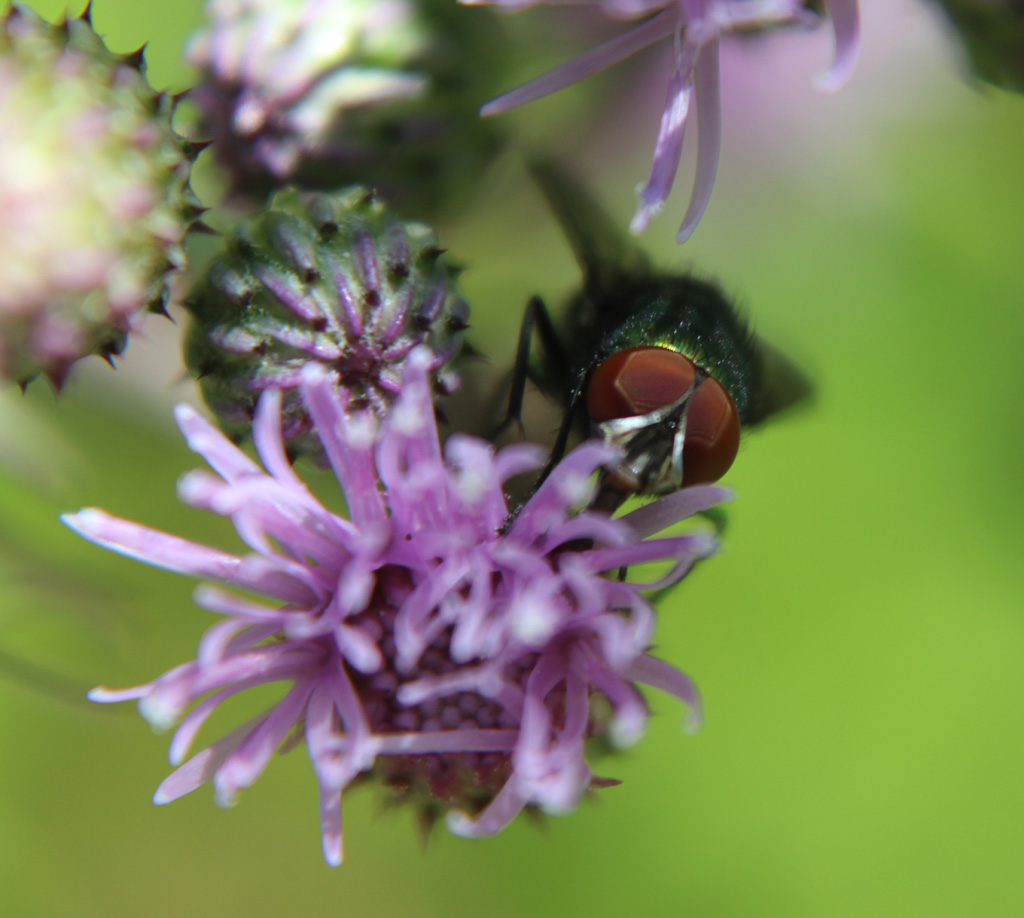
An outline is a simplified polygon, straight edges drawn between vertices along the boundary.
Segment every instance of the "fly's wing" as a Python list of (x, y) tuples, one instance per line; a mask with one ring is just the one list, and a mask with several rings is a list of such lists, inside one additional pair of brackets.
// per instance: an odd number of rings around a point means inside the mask
[(626, 277), (647, 274), (651, 270), (646, 257), (619, 228), (586, 190), (568, 171), (552, 160), (544, 158), (534, 158), (529, 164), (531, 174), (547, 200), (548, 204), (568, 239), (576, 259), (584, 272), (586, 293), (593, 296), (612, 290)]
[(805, 408), (810, 407), (815, 397), (814, 387), (808, 376), (787, 357), (771, 345), (759, 340), (756, 344), (760, 365), (761, 383), (748, 415), (747, 424), (755, 426), (776, 415), (798, 407)]

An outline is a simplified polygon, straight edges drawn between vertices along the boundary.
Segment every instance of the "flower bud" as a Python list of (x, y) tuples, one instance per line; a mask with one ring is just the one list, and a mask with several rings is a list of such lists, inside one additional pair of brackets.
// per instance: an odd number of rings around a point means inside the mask
[(217, 155), (230, 174), (235, 193), (253, 198), (286, 184), (329, 190), (355, 181), (369, 184), (414, 213), (430, 214), (438, 204), (448, 204), (497, 150), (497, 126), (480, 121), (478, 110), (490, 91), (496, 53), (494, 29), (448, 0), (349, 0), (343, 3), (324, 3), (319, 0), (208, 0), (207, 24), (192, 37), (186, 56), (202, 73), (193, 95), (206, 131), (214, 138)]
[(400, 221), (366, 187), (357, 186), (331, 194), (286, 189), (276, 195), (267, 211), (243, 222), (187, 300), (195, 321), (186, 344), (186, 362), (199, 377), (205, 399), (228, 434), (238, 439), (247, 437), (259, 394), (272, 386), (284, 390), (284, 436), (292, 453), (322, 453), (297, 389), (307, 363), (320, 363), (348, 393), (351, 405), (381, 413), (400, 391), (406, 359), (418, 343), (426, 344), (432, 354), (430, 372), (435, 395), (454, 390), (458, 380), (449, 367), (459, 348), (469, 309), (455, 287), (456, 270), (444, 260), (433, 231), (422, 223)]
[(59, 388), (72, 363), (92, 353), (106, 358), (119, 353), (146, 311), (163, 312), (170, 277), (184, 264), (183, 236), (201, 210), (189, 186), (191, 164), (200, 147), (175, 134), (171, 124), (175, 101), (168, 95), (155, 92), (145, 78), (141, 53), (114, 55), (93, 30), (87, 15), (54, 26), (24, 7), (13, 6), (0, 28), (0, 378), (23, 384), (43, 373)]

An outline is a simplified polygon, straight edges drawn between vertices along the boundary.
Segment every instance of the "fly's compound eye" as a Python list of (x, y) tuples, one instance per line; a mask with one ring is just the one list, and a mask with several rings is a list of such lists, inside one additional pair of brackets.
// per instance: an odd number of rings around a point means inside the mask
[[(668, 348), (643, 346), (617, 352), (599, 364), (592, 374), (587, 391), (586, 404), (589, 417), (596, 423), (619, 418), (642, 416), (675, 403), (687, 393), (697, 376), (697, 367), (687, 356)], [(683, 485), (689, 485), (716, 481), (728, 471), (738, 453), (740, 425), (737, 409), (727, 390), (710, 375), (699, 383), (688, 405), (683, 453)]]
[(684, 485), (713, 482), (718, 480), (729, 470), (738, 452), (740, 436), (740, 424), (737, 409), (727, 390), (714, 377), (707, 377), (699, 385), (689, 406), (683, 452)]
[(642, 346), (616, 352), (599, 364), (592, 374), (587, 391), (586, 408), (591, 420), (598, 423), (608, 420), (645, 415), (674, 403), (684, 396), (691, 386), (696, 376), (696, 367), (690, 359), (675, 351), (662, 347)]

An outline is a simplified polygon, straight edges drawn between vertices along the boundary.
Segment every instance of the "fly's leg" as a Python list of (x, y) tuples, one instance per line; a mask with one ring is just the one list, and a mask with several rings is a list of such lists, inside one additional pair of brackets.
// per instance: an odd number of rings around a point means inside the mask
[(530, 368), (530, 351), (534, 330), (539, 337), (547, 367), (541, 375), (544, 381), (551, 377), (560, 388), (569, 388), (562, 385), (565, 374), (566, 360), (564, 351), (544, 302), (539, 296), (533, 296), (525, 308), (520, 329), (506, 415), (488, 437), (494, 441), (513, 425), (517, 426), (525, 439), (525, 432), (522, 421), (522, 410), (527, 380), (534, 376)]
[(580, 373), (576, 384), (571, 391), (561, 425), (549, 458), (527, 494), (511, 511), (499, 531), (501, 533), (507, 532), (523, 507), (531, 499), (564, 456), (570, 435), (579, 410), (582, 405), (582, 398), (586, 376), (585, 370)]
[(564, 457), (571, 432), (583, 403), (583, 396), (586, 377), (586, 371), (581, 371), (578, 379), (570, 392), (561, 424), (549, 458), (542, 471), (535, 486), (534, 490), (545, 480), (557, 464)]

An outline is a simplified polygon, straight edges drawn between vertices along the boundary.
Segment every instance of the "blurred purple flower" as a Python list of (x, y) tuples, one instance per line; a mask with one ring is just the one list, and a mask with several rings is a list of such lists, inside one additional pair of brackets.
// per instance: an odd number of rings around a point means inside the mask
[[(648, 654), (655, 612), (641, 592), (675, 583), (716, 546), (706, 533), (647, 540), (647, 536), (727, 498), (724, 489), (704, 486), (680, 491), (615, 520), (587, 508), (592, 473), (615, 456), (602, 444), (586, 443), (563, 460), (503, 532), (509, 510), (501, 485), (512, 476), (537, 467), (545, 459), (541, 448), (516, 444), (495, 454), (486, 442), (454, 435), (441, 451), (431, 401), (428, 352), (421, 348), (409, 363), (403, 392), (383, 420), (349, 408), (321, 367), (309, 366), (301, 390), (348, 503), (349, 520), (329, 512), (305, 488), (286, 459), (280, 433), (280, 393), (271, 389), (261, 398), (253, 430), (264, 471), (189, 407), (178, 408), (178, 421), (189, 443), (218, 474), (194, 471), (182, 480), (178, 493), (190, 505), (229, 517), (252, 552), (234, 556), (89, 509), (64, 518), (71, 528), (95, 543), (156, 566), (209, 579), (273, 600), (272, 606), (208, 585), (196, 590), (196, 603), (225, 617), (202, 637), (196, 658), (148, 684), (125, 690), (95, 689), (96, 702), (138, 700), (141, 714), (157, 728), (179, 723), (170, 747), (171, 762), (181, 764), (205, 720), (227, 699), (252, 687), (280, 681), (290, 685), (279, 703), (182, 763), (157, 789), (155, 803), (169, 803), (212, 779), (217, 801), (227, 806), (261, 774), (278, 747), (305, 739), (320, 789), (323, 848), (329, 865), (342, 861), (341, 793), (361, 773), (422, 805), (425, 816), (447, 812), (449, 829), (466, 837), (498, 833), (527, 805), (558, 813), (571, 810), (596, 780), (584, 762), (585, 740), (599, 734), (620, 747), (638, 741), (649, 714), (636, 682), (676, 694), (699, 718), (696, 689), (684, 674)], [(604, 573), (652, 561), (669, 562), (670, 570), (652, 583), (629, 582)]]
[[(639, 191), (640, 203), (631, 223), (631, 231), (639, 235), (662, 209), (677, 173), (692, 94), (700, 123), (695, 180), (689, 205), (676, 238), (681, 244), (693, 233), (709, 202), (717, 170), (721, 144), (719, 41), (722, 34), (735, 31), (748, 31), (786, 24), (816, 25), (819, 20), (808, 0), (459, 0), (466, 5), (494, 5), (515, 11), (542, 2), (559, 5), (571, 3), (597, 5), (611, 17), (628, 20), (649, 17), (632, 29), (487, 104), (480, 112), (485, 115), (497, 114), (551, 94), (612, 65), (671, 35), (675, 40), (675, 65), (670, 78), (649, 178)], [(835, 51), (832, 66), (816, 80), (820, 88), (833, 92), (845, 82), (855, 65), (859, 44), (859, 18), (857, 0), (824, 0), (834, 33)]]
[(419, 215), (431, 214), (437, 207), (448, 206), (487, 164), (500, 147), (499, 132), (476, 117), (480, 100), (487, 98), (498, 55), (489, 24), (467, 16), (448, 0), (206, 0), (204, 21), (188, 43), (186, 57), (201, 73), (190, 95), (200, 111), (202, 128), (214, 138), (212, 150), (229, 173), (233, 193), (258, 204), (268, 190), (291, 184), (328, 190), (357, 182), (371, 186)]

